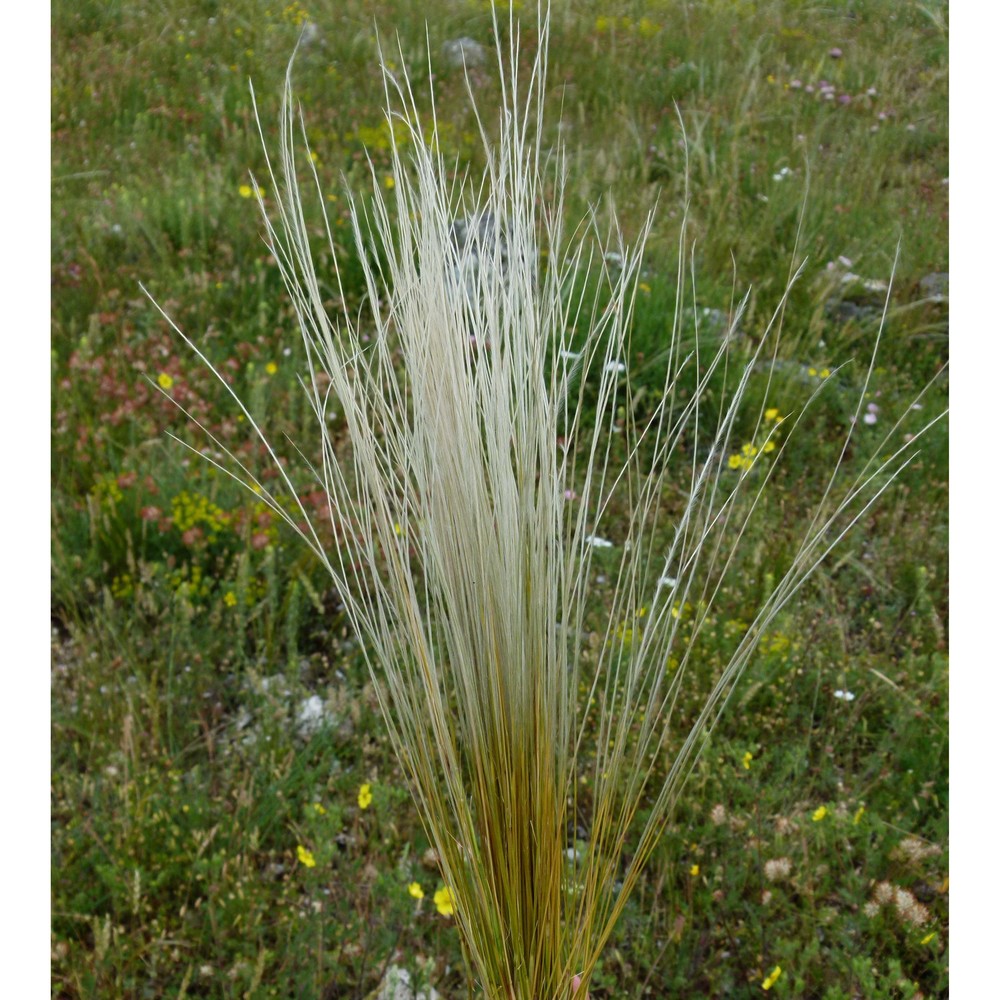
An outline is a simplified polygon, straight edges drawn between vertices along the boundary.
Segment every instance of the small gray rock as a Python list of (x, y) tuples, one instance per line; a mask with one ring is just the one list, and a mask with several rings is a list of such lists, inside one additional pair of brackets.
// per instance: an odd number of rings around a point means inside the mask
[(300, 35), (299, 44), (304, 50), (318, 43), (322, 43), (322, 39), (320, 31), (317, 25), (312, 21), (306, 21), (302, 27)]
[(861, 304), (846, 300), (830, 300), (825, 305), (825, 314), (838, 325), (845, 325), (850, 322), (861, 324), (878, 317), (881, 313), (881, 307), (870, 304)]
[(393, 965), (388, 968), (384, 977), (376, 992), (372, 996), (372, 1000), (442, 1000), (440, 995), (432, 986), (425, 990), (416, 990), (412, 983), (409, 971), (400, 966)]
[(919, 283), (920, 297), (932, 302), (947, 302), (949, 295), (949, 272), (933, 272), (921, 279)]
[(484, 263), (488, 265), (497, 264), (502, 279), (506, 279), (508, 271), (508, 244), (506, 234), (494, 215), (488, 211), (479, 214), (457, 219), (451, 224), (449, 236), (453, 251), (453, 272), (458, 286), (464, 289), (469, 299), (475, 301), (479, 269)]
[(445, 64), (452, 68), (459, 68), (466, 67), (470, 68), (483, 66), (486, 61), (486, 50), (484, 46), (469, 37), (463, 37), (446, 41), (442, 47), (442, 51)]
[(498, 257), (502, 268), (505, 272), (508, 258), (507, 237), (503, 227), (499, 225), (493, 213), (487, 211), (480, 214), (457, 219), (453, 222), (450, 229), (451, 242), (459, 258), (468, 257), (474, 260), (478, 264), (481, 258), (491, 259), (495, 253)]
[(299, 735), (308, 739), (333, 721), (321, 697), (317, 695), (312, 695), (300, 702), (296, 715), (296, 725)]

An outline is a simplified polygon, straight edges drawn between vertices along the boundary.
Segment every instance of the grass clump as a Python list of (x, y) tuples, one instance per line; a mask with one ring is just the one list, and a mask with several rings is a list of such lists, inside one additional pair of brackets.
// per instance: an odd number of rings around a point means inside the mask
[[(697, 327), (690, 353), (681, 349), (682, 277), (657, 403), (638, 421), (626, 363), (644, 231), (637, 249), (600, 247), (597, 270), (578, 232), (567, 232), (565, 155), (559, 146), (545, 153), (542, 136), (549, 21), (539, 13), (534, 62), (522, 73), (520, 31), (511, 18), (502, 47), (497, 131), (477, 117), (486, 162), (481, 181), (455, 175), (437, 140), (438, 116), (422, 119), (406, 73), (384, 65), (390, 170), (365, 204), (350, 201), (350, 218), (364, 276), (367, 309), (330, 318), (328, 292), (347, 300), (337, 265), (332, 290), (316, 268), (300, 183), (300, 167), (308, 165), (322, 212), (330, 260), (338, 259), (322, 186), (305, 141), (298, 153), (289, 68), (282, 111), (279, 166), (267, 172), (281, 228), (264, 215), (268, 241), (294, 305), (305, 348), (310, 405), (324, 438), (316, 474), (337, 525), (339, 545), (320, 540), (301, 501), (292, 510), (216, 437), (213, 442), (239, 465), (248, 486), (298, 533), (329, 572), (362, 646), (385, 722), (447, 885), (435, 897), (439, 910), (455, 915), (476, 981), (490, 998), (559, 997), (586, 988), (686, 781), (739, 678), (769, 627), (822, 561), (897, 475), (915, 435), (886, 458), (872, 458), (842, 487), (837, 459), (804, 534), (697, 697), (691, 722), (676, 726), (677, 706), (692, 695), (688, 677), (703, 671), (698, 639), (768, 484), (785, 417), (759, 409), (748, 442), (737, 447), (735, 430), (750, 380), (780, 332), (783, 300), (755, 348), (733, 359), (730, 342), (746, 303), (739, 304), (715, 351), (704, 356)], [(585, 647), (596, 609), (590, 586), (610, 511), (619, 513), (620, 547), (602, 638)], [(273, 460), (289, 497), (299, 492), (250, 412), (229, 388)], [(824, 370), (789, 430), (836, 372)], [(605, 295), (579, 297), (596, 276), (606, 284)], [(456, 238), (456, 216), (472, 237)], [(566, 831), (586, 830), (578, 847)], [(861, 417), (866, 377), (853, 419)], [(252, 181), (262, 208), (264, 186)]]

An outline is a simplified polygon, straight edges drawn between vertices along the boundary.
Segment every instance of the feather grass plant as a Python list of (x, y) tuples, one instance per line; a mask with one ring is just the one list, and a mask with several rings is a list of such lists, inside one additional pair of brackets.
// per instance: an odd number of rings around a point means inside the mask
[[(461, 937), (474, 977), (489, 1000), (546, 1000), (584, 989), (695, 760), (769, 624), (905, 463), (907, 445), (845, 484), (834, 469), (787, 572), (767, 598), (686, 732), (676, 733), (675, 715), (698, 663), (698, 636), (768, 486), (770, 470), (730, 471), (725, 462), (752, 372), (772, 356), (780, 330), (781, 306), (755, 355), (732, 371), (729, 338), (710, 356), (680, 350), (682, 269), (663, 397), (649, 421), (634, 423), (625, 364), (635, 287), (648, 222), (632, 249), (598, 240), (596, 214), (571, 229), (563, 202), (567, 172), (562, 152), (542, 147), (548, 17), (540, 10), (537, 54), (526, 75), (514, 16), (499, 56), (501, 102), (495, 137), (480, 119), (486, 166), (481, 179), (449, 180), (451, 166), (434, 141), (436, 116), (423, 121), (407, 77), (384, 70), (394, 184), (388, 192), (377, 183), (369, 208), (352, 199), (353, 236), (365, 269), (368, 308), (353, 317), (328, 312), (331, 281), (344, 300), (339, 275), (316, 272), (304, 195), (310, 181), (322, 207), (323, 193), (286, 77), (277, 163), (268, 162), (276, 220), (261, 206), (269, 243), (298, 316), (308, 362), (303, 384), (322, 435), (322, 461), (312, 471), (330, 500), (340, 544), (325, 547), (302, 506), (290, 507), (231, 454), (234, 473), (283, 517), (329, 571), (364, 650), (392, 742), (451, 891)], [(605, 531), (619, 538), (617, 575), (596, 643), (592, 640), (594, 557)], [(458, 243), (452, 231), (455, 218), (482, 219), (488, 213), (503, 237)], [(721, 377), (727, 387), (717, 419), (709, 423), (700, 407), (706, 385)], [(281, 474), (281, 490), (294, 498), (299, 492), (250, 412), (237, 400)], [(686, 496), (682, 511), (668, 522), (662, 498), (681, 482)], [(615, 630), (641, 609), (646, 611), (630, 645)], [(613, 246), (625, 262), (619, 274), (609, 274), (602, 253)], [(568, 850), (567, 830), (587, 828), (586, 850)], [(601, 305), (585, 306), (580, 289), (602, 283)], [(696, 378), (696, 391), (685, 399), (674, 391), (682, 375)], [(676, 608), (693, 608), (685, 635)], [(334, 413), (346, 431), (344, 439), (329, 430)], [(610, 524), (623, 505), (627, 519)]]

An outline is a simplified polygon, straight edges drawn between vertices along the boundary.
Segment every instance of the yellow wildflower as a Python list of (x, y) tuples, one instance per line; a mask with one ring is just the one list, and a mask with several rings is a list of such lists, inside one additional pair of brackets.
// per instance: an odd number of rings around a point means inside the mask
[(689, 870), (689, 874), (693, 877), (697, 877), (700, 873), (700, 868), (698, 864), (692, 864)]
[(173, 386), (174, 380), (167, 372), (161, 372), (157, 378), (157, 382), (161, 389), (168, 390)]
[(820, 377), (824, 378), (824, 379), (829, 377), (831, 373), (830, 369), (824, 367), (820, 372)]
[(813, 822), (820, 822), (827, 816), (828, 811), (825, 805), (823, 805), (816, 809), (812, 815)]
[(739, 469), (743, 464), (743, 460), (740, 455), (732, 454), (728, 460), (728, 465), (730, 469)]
[(920, 944), (923, 945), (929, 944), (936, 936), (936, 932), (930, 932), (921, 939)]
[(753, 757), (752, 752), (748, 751), (743, 754), (742, 763), (744, 770), (750, 770), (751, 764)]
[(360, 787), (357, 800), (358, 802), (358, 806), (363, 810), (368, 808), (372, 801), (372, 796), (370, 784), (366, 783)]
[(774, 451), (778, 445), (774, 442), (771, 438), (763, 444), (762, 449), (763, 453), (769, 453)]
[(451, 916), (455, 913), (454, 906), (454, 900), (450, 888), (444, 887), (435, 892), (434, 897), (434, 903), (439, 913), (444, 916)]
[(766, 409), (764, 415), (766, 421), (774, 421), (780, 419), (780, 413), (778, 407), (771, 407)]
[(249, 198), (252, 196), (253, 192), (252, 188), (246, 184), (241, 184), (239, 187), (239, 195), (244, 198)]
[(418, 900), (422, 899), (424, 895), (422, 888), (418, 882), (411, 882), (408, 887), (408, 892), (410, 896)]
[(865, 806), (861, 805), (855, 814), (853, 820), (853, 825), (858, 825), (860, 822), (865, 811)]
[(265, 370), (268, 375), (273, 375), (277, 373), (278, 367), (276, 363), (270, 360), (265, 366)]
[(297, 845), (297, 855), (299, 862), (308, 868), (312, 868), (316, 866), (316, 862), (313, 853), (301, 845)]
[(237, 603), (237, 597), (232, 591), (228, 591), (224, 596), (223, 600), (225, 604), (229, 607), (234, 607)]
[(315, 802), (312, 807), (316, 814), (321, 815), (325, 815), (327, 811), (320, 802)]
[(782, 973), (781, 967), (776, 965), (772, 971), (762, 983), (762, 989), (768, 991), (775, 984)]
[(395, 186), (395, 180), (391, 175), (387, 175), (384, 179), (384, 185), (387, 190), (392, 190)]

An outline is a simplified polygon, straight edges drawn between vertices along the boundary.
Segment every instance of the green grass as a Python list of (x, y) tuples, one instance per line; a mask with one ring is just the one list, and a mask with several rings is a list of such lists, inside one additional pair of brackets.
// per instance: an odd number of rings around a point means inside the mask
[[(431, 901), (442, 881), (381, 725), (361, 651), (321, 566), (252, 499), (166, 436), (206, 443), (144, 377), (169, 376), (169, 391), (265, 478), (268, 464), (235, 410), (136, 288), (141, 280), (277, 432), (314, 455), (319, 444), (296, 375), (304, 360), (292, 310), (261, 240), (256, 207), (239, 189), (264, 171), (246, 81), (252, 75), (265, 125), (276, 122), (281, 80), (304, 8), (185, 2), (170, 4), (56, 4), (53, 11), (53, 996), (365, 997), (390, 961), (404, 962), (451, 998), (467, 991), (456, 930)], [(947, 304), (928, 301), (919, 280), (947, 267), (947, 40), (936, 5), (723, 3), (571, 5), (552, 24), (549, 127), (561, 111), (570, 158), (570, 211), (610, 197), (629, 237), (658, 202), (631, 338), (631, 370), (651, 410), (673, 312), (687, 131), (694, 266), (702, 337), (712, 339), (710, 308), (727, 314), (751, 287), (741, 334), (749, 352), (781, 297), (792, 265), (809, 258), (785, 311), (776, 379), (753, 378), (749, 405), (795, 414), (827, 368), (839, 369), (787, 449), (764, 507), (741, 550), (740, 582), (719, 594), (702, 634), (703, 683), (728, 659), (756, 606), (787, 565), (810, 505), (839, 451), (877, 329), (879, 295), (839, 285), (843, 256), (863, 279), (887, 280), (899, 240), (900, 260), (870, 401), (880, 408), (848, 456), (848, 472), (868, 459), (879, 431), (900, 419), (947, 354)], [(896, 485), (823, 568), (767, 638), (714, 735), (590, 985), (593, 997), (751, 995), (779, 964), (773, 996), (940, 996), (947, 990), (947, 437), (939, 424)], [(342, 174), (355, 191), (369, 184), (362, 149), (388, 170), (373, 22), (399, 36), (421, 93), (425, 15), (432, 53), (462, 34), (490, 44), (486, 4), (310, 3), (322, 40), (300, 53), (295, 76), (335, 223), (347, 224)], [(477, 165), (460, 72), (441, 67), (434, 80), (448, 151)], [(870, 913), (880, 882), (911, 892), (927, 913), (918, 927), (892, 902)], [(361, 302), (361, 269), (345, 231), (337, 251), (349, 309)], [(311, 733), (296, 720), (310, 695), (323, 699), (330, 723)], [(943, 407), (946, 381), (934, 384), (912, 424)], [(789, 874), (771, 880), (766, 862), (788, 858)], [(477, 86), (485, 107), (495, 83), (489, 68)], [(373, 804), (358, 808), (361, 784), (372, 784)], [(816, 93), (822, 79), (836, 86), (832, 102)], [(315, 868), (296, 860), (299, 844), (313, 853)]]

